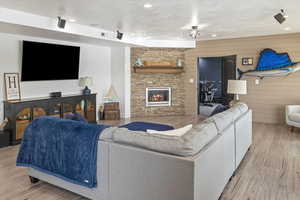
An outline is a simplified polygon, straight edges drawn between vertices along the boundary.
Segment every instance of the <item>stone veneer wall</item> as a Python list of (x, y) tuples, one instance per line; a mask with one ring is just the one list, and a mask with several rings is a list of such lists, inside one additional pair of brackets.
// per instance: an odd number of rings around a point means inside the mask
[[(135, 73), (132, 66), (131, 71), (131, 117), (145, 117), (177, 115), (182, 115), (185, 113), (184, 102), (185, 98), (184, 81), (184, 73), (180, 74), (151, 73)], [(135, 60), (139, 57), (143, 61), (172, 61), (176, 62), (178, 58), (185, 60), (184, 59), (184, 49), (180, 49), (142, 48), (131, 48), (131, 62), (133, 67)], [(172, 106), (168, 107), (146, 107), (146, 87), (172, 87)]]

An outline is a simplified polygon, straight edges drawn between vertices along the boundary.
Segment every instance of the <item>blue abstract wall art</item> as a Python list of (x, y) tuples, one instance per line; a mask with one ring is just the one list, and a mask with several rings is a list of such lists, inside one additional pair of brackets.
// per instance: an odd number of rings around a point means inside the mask
[(260, 78), (278, 76), (282, 76), (290, 74), (300, 70), (300, 66), (299, 62), (292, 62), (288, 54), (289, 53), (278, 53), (275, 51), (271, 49), (263, 49), (265, 50), (261, 51), (259, 59), (256, 68), (251, 70), (245, 71), (243, 71), (239, 69), (237, 69), (239, 74), (239, 79), (240, 79), (244, 76), (252, 76)]

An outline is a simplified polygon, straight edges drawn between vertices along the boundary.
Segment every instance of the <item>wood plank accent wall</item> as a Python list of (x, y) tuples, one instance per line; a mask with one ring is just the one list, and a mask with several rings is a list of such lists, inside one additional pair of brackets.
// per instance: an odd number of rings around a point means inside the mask
[[(185, 83), (185, 106), (186, 114), (191, 114), (195, 115), (197, 111), (197, 57), (210, 57), (232, 55), (237, 55), (237, 66), (243, 70), (255, 68), (260, 51), (266, 48), (271, 48), (280, 53), (284, 52), (288, 52), (293, 61), (300, 61), (300, 34), (286, 34), (284, 35), (280, 35), (231, 39), (204, 41), (197, 42), (197, 47), (194, 49), (190, 49), (185, 52), (185, 64), (186, 64), (184, 76)], [(262, 79), (259, 85), (255, 85), (255, 78), (247, 78), (248, 88), (248, 94), (240, 97), (242, 101), (246, 102), (253, 111), (253, 119), (255, 122), (272, 123), (284, 123), (285, 111), (285, 105), (292, 104), (300, 104), (300, 72), (295, 73), (285, 77), (276, 77)], [(242, 66), (241, 63), (242, 57), (253, 57), (255, 61), (253, 66)], [(191, 78), (195, 80), (194, 83), (190, 83)]]

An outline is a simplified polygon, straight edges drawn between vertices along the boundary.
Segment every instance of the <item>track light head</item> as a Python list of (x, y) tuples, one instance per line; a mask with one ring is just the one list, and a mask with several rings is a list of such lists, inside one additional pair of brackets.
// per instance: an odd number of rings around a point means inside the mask
[(66, 24), (66, 20), (61, 18), (62, 17), (58, 16), (58, 25), (57, 23), (58, 28), (64, 29)]
[(200, 33), (200, 28), (197, 26), (192, 26), (192, 27), (189, 34), (192, 39), (197, 40), (199, 39)]
[(123, 32), (122, 34), (118, 29), (117, 32), (117, 37), (116, 35), (117, 39), (122, 40), (123, 36)]

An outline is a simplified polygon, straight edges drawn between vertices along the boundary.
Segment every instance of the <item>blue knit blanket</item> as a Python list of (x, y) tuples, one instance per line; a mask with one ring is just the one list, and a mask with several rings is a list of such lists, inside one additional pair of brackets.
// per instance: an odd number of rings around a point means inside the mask
[(40, 171), (60, 178), (66, 181), (91, 188), (96, 187), (97, 183), (97, 154), (98, 140), (101, 133), (108, 126), (92, 124), (70, 120), (51, 117), (42, 117), (33, 121), (27, 128), (24, 134), (21, 147), (17, 159), (17, 166), (21, 166), (30, 167)]

